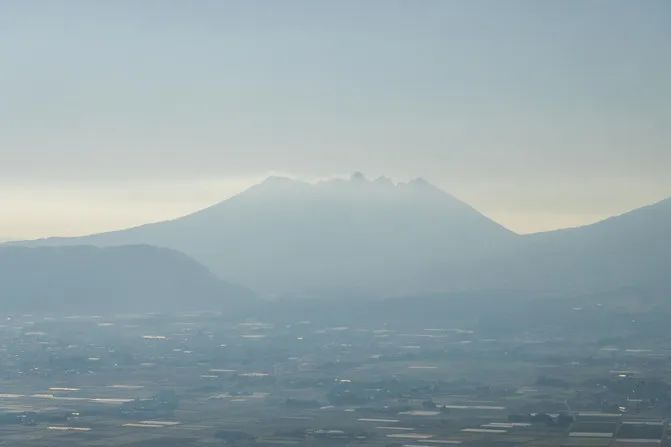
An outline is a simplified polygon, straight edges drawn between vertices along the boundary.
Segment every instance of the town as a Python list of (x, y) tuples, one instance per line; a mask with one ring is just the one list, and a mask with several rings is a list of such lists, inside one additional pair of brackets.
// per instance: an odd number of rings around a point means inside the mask
[[(478, 446), (625, 446), (667, 445), (666, 422), (671, 412), (671, 350), (660, 312), (625, 313), (622, 309), (608, 309), (598, 303), (580, 308), (565, 300), (548, 304), (559, 324), (549, 325), (538, 315), (539, 324), (527, 320), (530, 315), (521, 313), (518, 320), (507, 318), (517, 326), (497, 327), (489, 321), (485, 310), (470, 322), (457, 311), (420, 319), (411, 315), (361, 315), (347, 323), (334, 312), (326, 312), (317, 305), (299, 318), (291, 308), (281, 312), (276, 303), (260, 318), (226, 315), (214, 312), (104, 316), (5, 315), (0, 328), (0, 446), (190, 446), (213, 445), (252, 446), (428, 446), (451, 445)], [(599, 314), (612, 323), (629, 322), (601, 330)]]

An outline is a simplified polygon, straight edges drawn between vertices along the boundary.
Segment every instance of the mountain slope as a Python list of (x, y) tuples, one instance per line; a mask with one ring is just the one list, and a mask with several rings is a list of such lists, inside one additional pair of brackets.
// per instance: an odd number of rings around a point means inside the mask
[(671, 290), (671, 221), (671, 198), (587, 226), (530, 235), (523, 239), (524, 244), (512, 256), (522, 260), (522, 267), (533, 273), (535, 281), (527, 274), (520, 280), (526, 284), (580, 291), (594, 291), (627, 287), (643, 287), (661, 290)]
[(13, 246), (1, 246), (0, 251), (0, 306), (4, 312), (26, 311), (77, 312), (122, 312), (194, 310), (223, 310), (237, 307), (239, 302), (250, 299), (251, 294), (244, 289), (224, 283), (218, 279), (204, 267), (179, 252), (147, 246), (124, 246), (109, 248), (99, 248), (88, 246), (27, 248)]
[(387, 295), (442, 289), (449, 280), (446, 274), (456, 265), (481, 259), (493, 249), (512, 243), (518, 236), (490, 220), (469, 206), (422, 180), (397, 184), (383, 178), (370, 182), (358, 173), (349, 180), (335, 180), (312, 184), (281, 178), (271, 178), (228, 200), (196, 213), (176, 220), (82, 238), (40, 240), (37, 244), (91, 244), (104, 246), (142, 243), (173, 248), (187, 253), (223, 277), (269, 295), (286, 293), (325, 294), (343, 291)]

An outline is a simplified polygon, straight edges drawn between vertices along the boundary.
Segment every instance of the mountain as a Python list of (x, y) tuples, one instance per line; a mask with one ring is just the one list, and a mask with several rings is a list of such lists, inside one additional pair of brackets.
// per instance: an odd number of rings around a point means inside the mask
[(658, 291), (671, 291), (671, 216), (671, 199), (667, 199), (591, 225), (525, 236), (515, 251), (506, 254), (506, 268), (502, 269), (503, 275), (529, 288), (562, 290), (580, 293), (632, 287)]
[(240, 307), (244, 301), (252, 298), (250, 291), (219, 281), (208, 269), (181, 253), (172, 250), (141, 245), (104, 248), (85, 246), (28, 248), (13, 246), (0, 246), (0, 306), (3, 312), (33, 312), (37, 310), (53, 312), (79, 313), (90, 312), (112, 312), (129, 313), (143, 311), (212, 310), (227, 310)]
[(671, 199), (584, 227), (527, 235), (513, 233), (449, 194), (420, 179), (405, 183), (395, 183), (385, 178), (369, 181), (359, 173), (346, 180), (330, 180), (313, 184), (284, 178), (272, 177), (232, 198), (185, 217), (123, 230), (76, 238), (54, 238), (22, 243), (30, 245), (55, 245), (88, 244), (102, 246), (149, 244), (179, 250), (199, 261), (223, 278), (249, 287), (266, 296), (370, 297), (489, 290), (575, 295), (621, 289), (671, 290), (667, 266), (671, 264)]
[(203, 263), (223, 278), (249, 287), (266, 295), (297, 294), (316, 295), (352, 293), (385, 295), (412, 293), (418, 290), (441, 290), (454, 266), (481, 259), (494, 249), (499, 249), (515, 241), (518, 236), (482, 215), (471, 207), (422, 180), (396, 184), (385, 178), (371, 181), (356, 173), (350, 180), (332, 180), (313, 184), (274, 176), (230, 199), (198, 212), (175, 220), (79, 238), (39, 240), (33, 243), (39, 245), (90, 244), (104, 246), (140, 243), (168, 247), (181, 251)]

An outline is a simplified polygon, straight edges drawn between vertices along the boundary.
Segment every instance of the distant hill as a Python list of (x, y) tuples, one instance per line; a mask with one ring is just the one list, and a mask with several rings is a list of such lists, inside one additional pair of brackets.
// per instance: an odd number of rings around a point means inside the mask
[(671, 292), (671, 199), (667, 199), (591, 225), (574, 228), (534, 234), (523, 237), (518, 245), (504, 256), (503, 268), (493, 282), (501, 285), (507, 277), (508, 283), (516, 283), (527, 288), (548, 289), (579, 293), (604, 291), (631, 287), (660, 292)]
[(252, 299), (252, 294), (247, 290), (220, 281), (206, 268), (183, 254), (172, 250), (147, 246), (124, 246), (108, 248), (98, 248), (90, 246), (50, 247), (29, 248), (3, 245), (0, 249), (0, 307), (3, 313), (44, 311), (73, 313), (96, 312), (119, 312), (197, 310), (226, 310), (240, 307), (245, 301)]
[(513, 233), (449, 194), (420, 179), (405, 183), (394, 183), (384, 177), (371, 182), (358, 173), (347, 180), (331, 180), (314, 184), (274, 177), (214, 206), (178, 219), (117, 231), (76, 238), (54, 238), (21, 243), (31, 245), (90, 244), (100, 246), (131, 244), (148, 244), (176, 249), (203, 263), (223, 278), (247, 286), (267, 296), (289, 295), (293, 296), (348, 297), (393, 296), (475, 290), (509, 290), (567, 293), (591, 293), (626, 287), (642, 287), (666, 290), (671, 282), (666, 273), (671, 261), (671, 199), (596, 224), (578, 228), (523, 236)]

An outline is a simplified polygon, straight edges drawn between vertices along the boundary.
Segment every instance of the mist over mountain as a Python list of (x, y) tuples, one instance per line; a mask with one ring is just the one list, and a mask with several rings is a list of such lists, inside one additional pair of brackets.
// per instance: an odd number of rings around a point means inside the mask
[(82, 312), (110, 312), (131, 313), (152, 311), (156, 312), (190, 310), (227, 310), (238, 308), (253, 297), (250, 291), (224, 282), (215, 277), (208, 269), (181, 253), (169, 249), (138, 245), (101, 248), (86, 246), (28, 248), (13, 246), (0, 246), (0, 305), (5, 312), (30, 312), (37, 311), (77, 313)]
[(527, 235), (515, 234), (454, 197), (421, 179), (405, 183), (395, 183), (385, 177), (372, 181), (355, 173), (349, 180), (336, 179), (313, 184), (284, 178), (272, 177), (232, 198), (182, 218), (123, 230), (76, 238), (54, 238), (30, 242), (29, 245), (89, 244), (103, 246), (147, 244), (179, 250), (201, 262), (223, 279), (247, 286), (267, 296), (391, 296), (473, 290), (511, 290), (565, 293), (590, 293), (625, 287), (669, 288), (664, 268), (671, 260), (671, 201), (667, 200), (593, 225), (572, 229)]
[(455, 265), (480, 259), (496, 247), (511, 243), (517, 235), (490, 220), (469, 206), (422, 180), (396, 184), (385, 178), (369, 181), (358, 173), (348, 180), (331, 180), (314, 184), (282, 178), (273, 177), (228, 200), (180, 219), (80, 238), (62, 238), (37, 241), (38, 244), (91, 244), (104, 246), (141, 243), (168, 247), (182, 251), (207, 265), (222, 278), (245, 285), (269, 295), (291, 293), (321, 294), (329, 291), (344, 290), (378, 294), (407, 293), (441, 287), (441, 277)]

